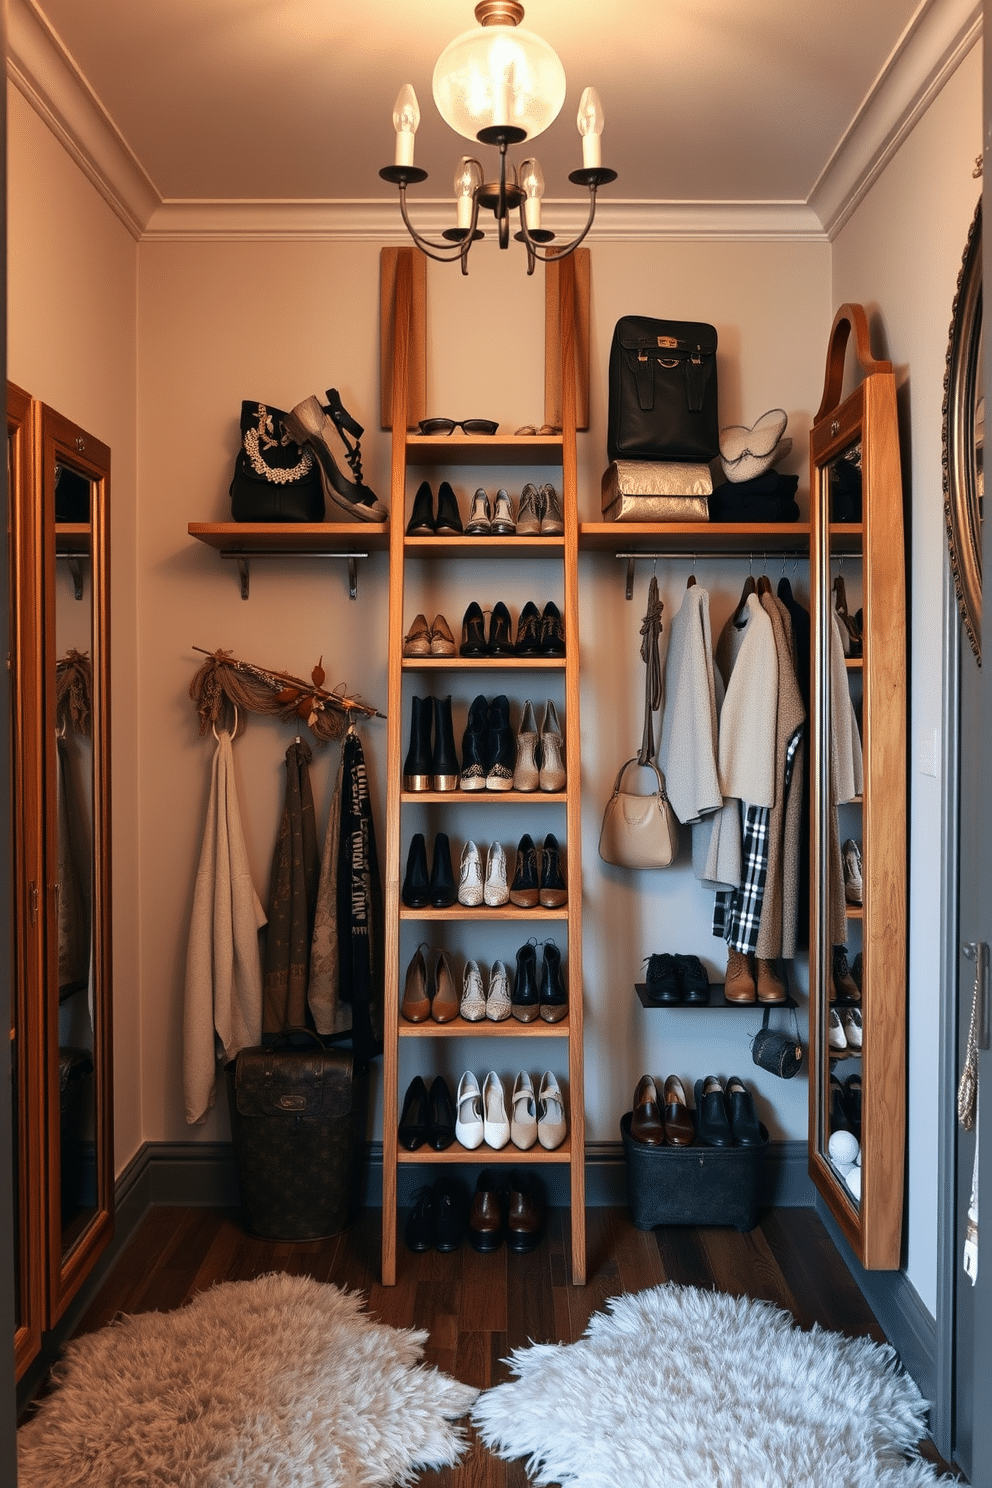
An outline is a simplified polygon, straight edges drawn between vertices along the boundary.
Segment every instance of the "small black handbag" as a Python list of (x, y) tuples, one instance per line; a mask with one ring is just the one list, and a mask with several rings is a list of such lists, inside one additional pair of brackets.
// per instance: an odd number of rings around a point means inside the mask
[(708, 462), (719, 454), (717, 378), (717, 331), (712, 325), (625, 315), (615, 325), (609, 360), (608, 461), (624, 460)]
[(319, 468), (310, 451), (293, 441), (285, 430), (281, 411), (265, 404), (246, 400), (242, 403), (241, 420), (242, 446), (237, 456), (230, 491), (233, 520), (240, 522), (321, 522), (324, 516), (324, 500)]
[(792, 1078), (801, 1069), (803, 1052), (798, 1030), (798, 1018), (796, 1018), (796, 1037), (787, 1033), (769, 1029), (770, 1007), (765, 1006), (761, 1029), (755, 1034), (752, 1044), (752, 1059), (756, 1065), (784, 1079)]

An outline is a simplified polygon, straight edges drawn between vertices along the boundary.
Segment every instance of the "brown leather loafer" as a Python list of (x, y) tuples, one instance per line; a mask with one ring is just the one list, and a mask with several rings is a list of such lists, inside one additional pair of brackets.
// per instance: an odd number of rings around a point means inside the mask
[(478, 1252), (487, 1253), (497, 1250), (503, 1241), (504, 1229), (499, 1173), (494, 1169), (484, 1169), (477, 1178), (476, 1189), (470, 1208), (467, 1231), (470, 1244)]
[(511, 1169), (509, 1176), (509, 1202), (507, 1228), (507, 1243), (510, 1250), (517, 1253), (526, 1253), (534, 1249), (540, 1241), (544, 1229), (545, 1209), (543, 1189), (538, 1177), (524, 1169)]
[(683, 1085), (679, 1077), (671, 1075), (666, 1078), (664, 1089), (664, 1107), (663, 1124), (665, 1141), (674, 1146), (691, 1146), (695, 1137), (695, 1133)]
[(650, 1075), (643, 1075), (635, 1090), (631, 1123), (631, 1135), (634, 1140), (650, 1145), (660, 1145), (664, 1143), (664, 1127), (656, 1084)]

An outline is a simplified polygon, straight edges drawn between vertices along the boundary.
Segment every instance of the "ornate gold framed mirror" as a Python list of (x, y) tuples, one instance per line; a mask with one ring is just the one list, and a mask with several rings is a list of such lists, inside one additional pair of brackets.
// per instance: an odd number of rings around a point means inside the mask
[(981, 665), (983, 472), (984, 428), (982, 293), (982, 216), (980, 199), (968, 235), (954, 300), (945, 373), (943, 419), (943, 468), (944, 504), (952, 571), (963, 623), (975, 655)]

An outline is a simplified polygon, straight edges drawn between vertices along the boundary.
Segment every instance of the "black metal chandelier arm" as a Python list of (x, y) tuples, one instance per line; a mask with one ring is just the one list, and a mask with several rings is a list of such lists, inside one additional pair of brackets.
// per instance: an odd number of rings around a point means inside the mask
[(399, 197), (402, 219), (410, 235), (419, 249), (428, 257), (435, 261), (445, 263), (452, 262), (460, 256), (463, 261), (463, 272), (468, 273), (464, 261), (475, 233), (477, 217), (477, 205), (474, 209), (472, 223), (464, 238), (460, 242), (437, 243), (422, 236), (413, 225), (408, 213), (406, 204), (405, 185), (399, 182)]
[(535, 260), (546, 262), (569, 256), (578, 248), (590, 231), (595, 217), (597, 202), (596, 198), (597, 186), (592, 183), (588, 188), (590, 196), (589, 214), (586, 223), (579, 234), (566, 245), (551, 244), (548, 249), (542, 251), (540, 246), (527, 229), (523, 204), (520, 209), (521, 229), (519, 236), (526, 245), (528, 254), (528, 274), (532, 273)]

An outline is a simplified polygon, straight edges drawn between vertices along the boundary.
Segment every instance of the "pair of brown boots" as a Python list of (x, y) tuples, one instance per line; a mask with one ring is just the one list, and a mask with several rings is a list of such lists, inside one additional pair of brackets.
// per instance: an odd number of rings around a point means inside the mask
[(786, 989), (775, 962), (730, 949), (724, 986), (725, 1000), (734, 1003), (784, 1003), (787, 999)]

